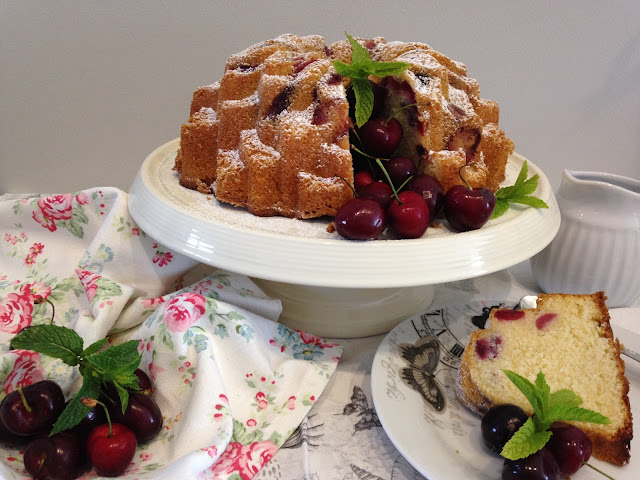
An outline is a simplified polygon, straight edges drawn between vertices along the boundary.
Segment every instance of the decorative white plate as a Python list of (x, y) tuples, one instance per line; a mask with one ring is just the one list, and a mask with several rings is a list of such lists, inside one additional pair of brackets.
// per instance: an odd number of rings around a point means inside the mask
[[(372, 395), (377, 414), (389, 438), (403, 456), (423, 475), (432, 480), (467, 478), (496, 480), (501, 477), (502, 461), (484, 446), (480, 431), (480, 417), (470, 412), (458, 402), (455, 393), (455, 381), (462, 353), (472, 331), (478, 327), (473, 322), (484, 324), (488, 311), (494, 304), (475, 303), (470, 305), (434, 310), (407, 319), (392, 330), (381, 343), (374, 358), (371, 377)], [(588, 462), (619, 480), (637, 479), (638, 459), (633, 457), (634, 447), (632, 440), (630, 463), (624, 467), (617, 467), (593, 458)], [(640, 364), (629, 359), (626, 363), (626, 374), (630, 384), (629, 397), (634, 418), (640, 417)], [(571, 478), (575, 480), (602, 479), (602, 475), (584, 466)], [(421, 388), (412, 387), (409, 378), (416, 378)], [(411, 365), (421, 370), (420, 376), (412, 373)], [(427, 392), (424, 399), (419, 390)], [(500, 305), (510, 307), (516, 305)]]
[[(529, 172), (541, 176), (536, 194), (549, 204), (550, 209), (512, 208), (505, 215), (488, 223), (481, 230), (454, 234), (446, 228), (429, 228), (423, 238), (411, 240), (348, 241), (326, 231), (328, 219), (298, 220), (279, 217), (256, 217), (246, 211), (217, 202), (214, 197), (181, 187), (176, 173), (172, 169), (179, 143), (177, 139), (158, 148), (144, 161), (130, 190), (129, 206), (132, 217), (146, 233), (164, 245), (207, 264), (261, 279), (297, 285), (346, 288), (383, 288), (431, 285), (479, 276), (510, 267), (533, 256), (551, 241), (559, 229), (560, 215), (552, 190), (546, 177), (535, 164), (528, 162)], [(508, 161), (505, 184), (513, 184), (525, 158), (514, 153)]]

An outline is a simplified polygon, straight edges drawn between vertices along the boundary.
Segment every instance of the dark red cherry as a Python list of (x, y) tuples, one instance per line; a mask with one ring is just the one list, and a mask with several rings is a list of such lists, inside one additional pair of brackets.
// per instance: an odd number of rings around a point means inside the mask
[(0, 418), (6, 427), (8, 431), (16, 435), (27, 436), (48, 433), (60, 414), (65, 409), (65, 400), (63, 392), (57, 383), (49, 380), (44, 380), (22, 388), (23, 398), (19, 390), (15, 390), (5, 397), (0, 405)]
[(394, 199), (387, 210), (389, 225), (398, 236), (405, 239), (421, 237), (425, 232), (429, 224), (429, 210), (425, 201), (422, 196), (412, 191), (405, 191), (398, 194), (398, 199)]
[(417, 169), (415, 163), (409, 157), (394, 157), (389, 160), (382, 163), (395, 188), (398, 189), (410, 178), (416, 174)]
[(139, 387), (142, 392), (149, 393), (153, 390), (153, 385), (151, 380), (149, 376), (141, 369), (139, 368), (134, 371), (134, 375), (138, 378)]
[(374, 200), (355, 198), (344, 203), (338, 210), (335, 217), (334, 222), (337, 233), (346, 239), (361, 240), (375, 239), (383, 232), (386, 226), (386, 213), (379, 203)]
[[(71, 430), (79, 435), (81, 439), (86, 439), (90, 432), (97, 426), (107, 422), (106, 415), (103, 407), (98, 405), (92, 407), (79, 423), (74, 426)], [(67, 402), (67, 406), (73, 400), (72, 400)]]
[(394, 118), (388, 120), (383, 117), (376, 117), (367, 121), (359, 130), (359, 136), (363, 144), (365, 151), (371, 155), (378, 157), (389, 158), (401, 143), (403, 136), (403, 130), (402, 126), (398, 120)]
[(69, 431), (64, 431), (51, 436), (40, 437), (31, 441), (24, 450), (24, 465), (28, 473), (35, 479), (62, 480), (77, 478), (81, 474), (85, 462), (84, 447), (76, 434)]
[(86, 445), (87, 454), (98, 475), (108, 477), (114, 477), (122, 475), (128, 468), (135, 454), (137, 446), (136, 436), (127, 426), (117, 423), (113, 423), (112, 428), (111, 436), (109, 430), (109, 424), (104, 424), (97, 427), (90, 433)]
[(9, 431), (0, 418), (0, 445), (10, 447), (14, 447), (16, 448), (26, 444), (33, 438), (29, 436), (24, 436), (16, 435)]
[(559, 478), (558, 467), (552, 454), (545, 448), (531, 455), (522, 459), (516, 460), (511, 460), (505, 459), (502, 472), (502, 480), (555, 480)]
[(425, 174), (419, 174), (412, 178), (407, 186), (407, 190), (414, 191), (422, 196), (427, 203), (430, 213), (430, 218), (434, 219), (440, 215), (442, 211), (445, 197), (442, 186), (438, 179), (433, 176)]
[(501, 404), (491, 408), (486, 412), (481, 421), (481, 432), (484, 443), (489, 449), (495, 453), (500, 454), (504, 446), (519, 428), (527, 421), (528, 417), (522, 408), (511, 404)]
[(155, 437), (162, 427), (163, 419), (160, 409), (155, 401), (148, 395), (141, 393), (135, 393), (130, 395), (126, 409), (123, 414), (120, 402), (109, 409), (112, 421), (118, 423), (122, 423), (131, 429), (135, 434), (138, 442), (143, 443), (148, 441)]
[(559, 468), (559, 475), (564, 478), (574, 475), (578, 471), (582, 465), (590, 459), (592, 451), (592, 443), (588, 436), (578, 427), (566, 423), (558, 422), (554, 422), (550, 428), (552, 435), (545, 448), (549, 450), (553, 455)]
[(486, 188), (482, 188), (470, 189), (461, 185), (453, 185), (446, 193), (445, 197), (444, 210), (446, 218), (451, 228), (457, 231), (466, 231), (479, 229), (488, 221), (492, 214), (495, 207), (495, 196), (492, 191)]
[(371, 172), (367, 170), (362, 170), (354, 173), (354, 188), (358, 196), (363, 187), (364, 187), (375, 181)]
[(368, 199), (373, 200), (379, 203), (383, 209), (387, 209), (391, 203), (393, 198), (393, 193), (391, 188), (386, 182), (380, 181), (369, 183), (359, 191), (359, 199)]

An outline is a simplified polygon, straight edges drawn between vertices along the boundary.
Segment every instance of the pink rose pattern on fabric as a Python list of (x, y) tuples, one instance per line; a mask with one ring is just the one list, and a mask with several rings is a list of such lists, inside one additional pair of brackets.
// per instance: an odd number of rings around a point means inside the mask
[[(78, 237), (82, 238), (84, 234), (82, 224), (88, 224), (88, 218), (84, 212), (83, 208), (89, 201), (89, 197), (87, 193), (83, 191), (75, 195), (71, 194), (64, 194), (42, 197), (37, 200), (36, 205), (32, 213), (32, 219), (39, 223), (53, 233), (61, 225), (55, 222), (66, 222), (62, 224), (69, 232)], [(74, 213), (74, 200), (76, 204)]]
[(3, 389), (6, 394), (8, 394), (15, 390), (18, 386), (24, 387), (43, 380), (44, 379), (42, 366), (40, 360), (40, 354), (33, 352), (19, 349), (14, 351), (18, 356), (11, 371), (4, 382)]
[(32, 321), (33, 306), (35, 298), (31, 291), (31, 285), (26, 284), (20, 288), (20, 293), (10, 293), (0, 301), (0, 331), (13, 334), (17, 333), (23, 328), (30, 325)]
[(38, 199), (37, 203), (41, 210), (43, 215), (54, 220), (67, 220), (72, 217), (73, 197), (71, 194), (64, 194), (62, 195), (55, 195)]
[(91, 272), (85, 270), (77, 269), (76, 268), (76, 272), (84, 288), (88, 298), (89, 302), (92, 303), (96, 295), (98, 288), (97, 282), (101, 277), (101, 276)]
[(262, 466), (270, 460), (278, 447), (272, 442), (267, 440), (244, 445), (238, 442), (230, 442), (226, 449), (211, 469), (214, 478), (223, 478), (234, 474), (238, 475), (243, 480), (249, 480), (259, 471)]
[(192, 293), (185, 293), (176, 296), (164, 305), (163, 313), (164, 321), (168, 330), (175, 332), (184, 332), (204, 314), (206, 305), (206, 298), (201, 295)]
[[(78, 238), (83, 238), (83, 224), (90, 223), (83, 209), (102, 215), (109, 209), (108, 202), (99, 203), (102, 192), (83, 191), (78, 193), (19, 200), (14, 206), (14, 215), (23, 212), (25, 223), (34, 226), (42, 234), (29, 238), (28, 232), (3, 233), (6, 247), (35, 275), (29, 277), (33, 283), (20, 285), (21, 280), (7, 280), (7, 275), (0, 274), (0, 281), (5, 280), (3, 287), (13, 292), (0, 294), (0, 331), (13, 334), (32, 323), (34, 315), (38, 319), (42, 309), (38, 304), (49, 299), (59, 301), (62, 292), (66, 292), (77, 281), (71, 278), (67, 290), (61, 290), (57, 281), (46, 275), (38, 275), (38, 268), (44, 267), (53, 245), (42, 239), (48, 238), (50, 232), (66, 229)], [(256, 441), (256, 428), (261, 428), (254, 418), (245, 419), (246, 425), (251, 428), (252, 435), (244, 438), (234, 438), (220, 458), (207, 472), (207, 478), (213, 472), (213, 478), (228, 477), (250, 479), (272, 458), (278, 447), (271, 441)], [(184, 333), (206, 313), (207, 301), (203, 294), (209, 294), (213, 288), (223, 289), (232, 285), (228, 282), (208, 279), (201, 282), (193, 293), (187, 293), (173, 297), (169, 296), (143, 299), (143, 306), (147, 309), (161, 307), (167, 331)], [(19, 386), (26, 386), (44, 379), (48, 363), (42, 364), (40, 354), (23, 350), (15, 350), (6, 354), (10, 360), (4, 373), (6, 377), (2, 383), (4, 393), (8, 394)], [(104, 290), (107, 278), (88, 270), (76, 269), (77, 274), (91, 303), (97, 303)], [(288, 411), (296, 408), (296, 396), (290, 396), (283, 404), (273, 405), (269, 387), (263, 391), (257, 391), (254, 398), (259, 412), (272, 411), (274, 407)], [(150, 254), (152, 262), (159, 268), (180, 261), (171, 252), (156, 244)], [(210, 419), (216, 422), (231, 415), (226, 397), (221, 394)], [(303, 335), (297, 338), (298, 343), (312, 345), (316, 350), (334, 346), (316, 337)], [(148, 366), (153, 379), (167, 370), (151, 361)], [(218, 456), (219, 450), (212, 446), (201, 450), (213, 459)], [(149, 341), (140, 345), (141, 350), (157, 353)], [(131, 235), (138, 236), (144, 235), (135, 225), (131, 225)], [(152, 458), (143, 452), (140, 456), (140, 461), (149, 462)], [(180, 283), (176, 283), (176, 290), (183, 287)]]

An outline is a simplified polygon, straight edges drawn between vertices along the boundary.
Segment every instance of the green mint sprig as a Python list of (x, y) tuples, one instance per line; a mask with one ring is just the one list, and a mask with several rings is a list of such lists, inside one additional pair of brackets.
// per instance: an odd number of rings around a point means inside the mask
[(128, 405), (129, 395), (127, 389), (139, 390), (138, 380), (134, 372), (139, 366), (142, 357), (138, 350), (138, 340), (133, 340), (104, 349), (109, 339), (101, 339), (84, 349), (83, 340), (75, 331), (68, 328), (54, 325), (36, 325), (22, 330), (10, 341), (13, 347), (32, 351), (59, 359), (70, 366), (79, 366), (79, 370), (83, 377), (83, 385), (59, 417), (53, 427), (52, 434), (69, 429), (78, 424), (91, 409), (79, 400), (84, 397), (98, 398), (105, 385), (112, 383), (118, 393), (123, 413)]
[(507, 459), (514, 460), (526, 457), (542, 449), (551, 437), (552, 433), (549, 429), (552, 423), (558, 421), (579, 421), (600, 424), (607, 424), (611, 421), (606, 417), (594, 411), (579, 407), (582, 402), (582, 398), (569, 389), (561, 389), (552, 393), (543, 373), (539, 372), (534, 384), (525, 378), (509, 370), (503, 370), (507, 376), (525, 396), (535, 412), (515, 433), (502, 449), (501, 455)]
[(509, 203), (517, 203), (539, 208), (548, 208), (548, 205), (540, 198), (531, 195), (537, 188), (539, 179), (539, 175), (537, 174), (527, 179), (528, 173), (528, 168), (527, 161), (525, 160), (514, 185), (500, 188), (495, 193), (496, 203), (491, 219), (496, 218), (504, 214), (509, 209)]
[(368, 77), (372, 75), (383, 77), (391, 75), (398, 75), (407, 69), (409, 65), (403, 62), (384, 62), (372, 61), (368, 51), (346, 32), (345, 33), (352, 47), (352, 60), (351, 64), (347, 64), (339, 60), (334, 60), (333, 64), (338, 74), (349, 78), (355, 94), (356, 104), (355, 113), (357, 126), (360, 127), (369, 119), (373, 110), (374, 98), (373, 90), (369, 82)]

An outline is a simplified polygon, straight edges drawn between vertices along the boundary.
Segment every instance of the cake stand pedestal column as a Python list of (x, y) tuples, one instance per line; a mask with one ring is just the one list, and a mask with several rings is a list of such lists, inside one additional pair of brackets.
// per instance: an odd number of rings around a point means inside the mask
[(386, 333), (410, 316), (428, 309), (433, 300), (434, 292), (434, 285), (394, 288), (338, 288), (297, 285), (253, 278), (253, 280), (267, 295), (281, 300), (283, 309), (279, 322), (289, 327), (326, 338), (356, 338)]

